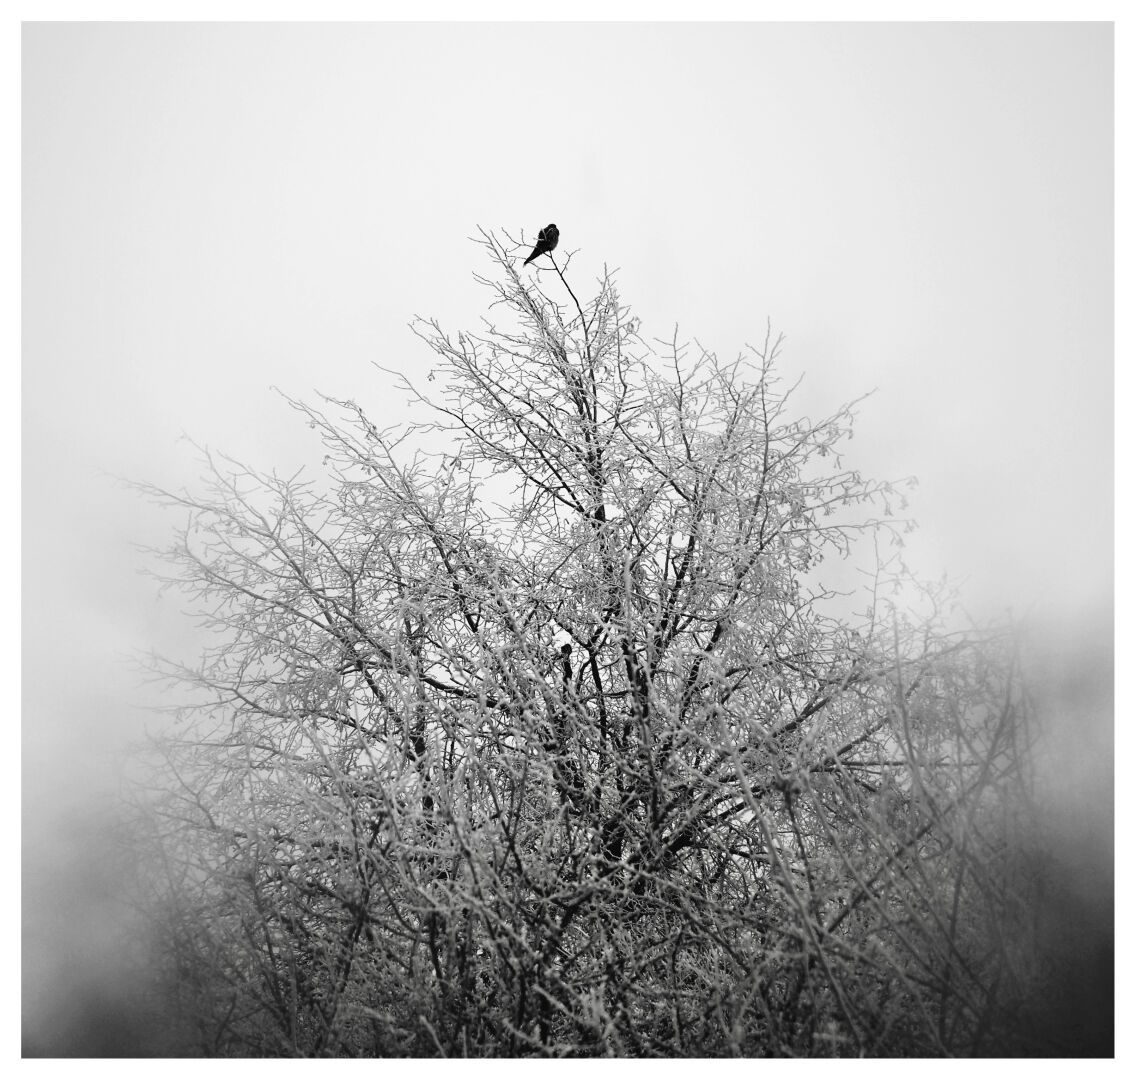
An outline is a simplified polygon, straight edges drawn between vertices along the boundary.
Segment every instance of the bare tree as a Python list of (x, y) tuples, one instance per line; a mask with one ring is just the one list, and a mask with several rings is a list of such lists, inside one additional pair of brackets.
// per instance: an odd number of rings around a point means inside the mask
[[(889, 599), (907, 581), (898, 558), (879, 564), (859, 617), (834, 615), (816, 567), (848, 556), (856, 537), (898, 540), (902, 493), (843, 467), (837, 450), (851, 430), (852, 407), (818, 422), (793, 417), (777, 379), (774, 337), (730, 365), (698, 349), (646, 345), (608, 277), (585, 307), (556, 262), (547, 291), (518, 272), (517, 245), (482, 233), (498, 322), (453, 337), (433, 321), (414, 324), (438, 363), (426, 390), (403, 384), (435, 420), (379, 432), (354, 402), (293, 403), (323, 436), (331, 483), (320, 487), (209, 458), (209, 488), (202, 496), (150, 493), (189, 512), (170, 571), (220, 636), (200, 665), (168, 672), (201, 694), (163, 737), (147, 818), (157, 852), (148, 881), (181, 997), (205, 1053), (392, 1055), (628, 1055), (945, 1054), (1021, 1050), (1019, 1012), (1029, 985), (1025, 876), (1015, 855), (1029, 796), (1027, 715), (1008, 634), (947, 632), (937, 593), (927, 591), (918, 617)], [(425, 452), (445, 433), (444, 455)]]

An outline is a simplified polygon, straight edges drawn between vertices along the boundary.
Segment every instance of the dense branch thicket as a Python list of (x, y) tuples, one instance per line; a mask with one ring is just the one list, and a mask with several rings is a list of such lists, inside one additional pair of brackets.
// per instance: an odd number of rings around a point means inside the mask
[[(776, 340), (735, 363), (645, 344), (608, 278), (582, 307), (560, 271), (543, 271), (548, 291), (520, 276), (509, 248), (485, 233), (499, 324), (451, 337), (432, 321), (415, 326), (437, 359), (428, 404), (437, 422), (379, 432), (353, 402), (327, 402), (335, 417), (296, 402), (328, 447), (329, 491), (213, 460), (207, 495), (156, 495), (189, 511), (171, 572), (221, 636), (199, 667), (172, 671), (201, 694), (165, 733), (147, 804), (155, 857), (148, 882), (181, 1004), (202, 1053), (276, 1055), (703, 1055), (964, 1054), (1029, 1050), (1018, 1016), (1029, 991), (1027, 878), (1016, 844), (1028, 800), (1026, 715), (1008, 638), (947, 632), (939, 614), (907, 615), (888, 600), (900, 574), (879, 567), (856, 619), (832, 615), (816, 579), (821, 559), (846, 557), (857, 534), (889, 538), (901, 496), (842, 467), (837, 449), (850, 430), (850, 408), (817, 423), (793, 417), (775, 375)], [(445, 431), (445, 455), (425, 453)]]

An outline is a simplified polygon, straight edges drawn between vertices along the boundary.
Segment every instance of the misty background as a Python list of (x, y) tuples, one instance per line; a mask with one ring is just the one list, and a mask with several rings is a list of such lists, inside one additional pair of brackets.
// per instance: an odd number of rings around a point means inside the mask
[(554, 220), (581, 300), (606, 264), (649, 338), (695, 339), (725, 360), (764, 338), (766, 320), (788, 337), (779, 369), (787, 383), (803, 376), (795, 411), (816, 416), (870, 390), (844, 461), (870, 477), (918, 476), (906, 560), (922, 577), (962, 579), (965, 608), (974, 618), (1023, 618), (1047, 736), (1048, 825), (1067, 847), (1072, 903), (1105, 926), (1112, 905), (1113, 323), (1113, 34), (1111, 24), (86, 24), (24, 24), (22, 107), (23, 992), (25, 1052), (131, 1049), (139, 1037), (115, 1028), (131, 997), (114, 858), (107, 854), (124, 751), (155, 718), (131, 657), (151, 650), (192, 660), (201, 642), (174, 595), (160, 596), (135, 545), (165, 545), (178, 521), (114, 481), (120, 477), (193, 490), (203, 470), (191, 439), (262, 470), (321, 472), (322, 446), (273, 388), (310, 401), (319, 393), (358, 400), (380, 427), (403, 418), (403, 398), (376, 363), (424, 382), (432, 356), (406, 325), (418, 313), (454, 331), (477, 328), (490, 296), (471, 276), (487, 267), (471, 238), (479, 226), (526, 236)]

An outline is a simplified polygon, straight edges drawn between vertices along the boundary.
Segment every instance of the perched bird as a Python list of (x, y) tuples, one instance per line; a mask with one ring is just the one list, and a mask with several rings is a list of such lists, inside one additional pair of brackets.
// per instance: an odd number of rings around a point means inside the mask
[(559, 232), (556, 224), (550, 224), (538, 232), (538, 241), (529, 257), (525, 261), (524, 266), (541, 255), (550, 252), (556, 248), (559, 237)]

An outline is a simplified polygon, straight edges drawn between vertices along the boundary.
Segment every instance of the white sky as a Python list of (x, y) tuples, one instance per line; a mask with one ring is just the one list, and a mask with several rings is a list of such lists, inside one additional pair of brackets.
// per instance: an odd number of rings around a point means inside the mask
[(134, 678), (118, 658), (129, 651), (189, 641), (173, 604), (158, 600), (130, 544), (162, 542), (172, 521), (107, 481), (106, 473), (190, 487), (201, 472), (181, 432), (255, 465), (287, 470), (321, 457), (314, 435), (272, 391), (356, 397), (380, 424), (398, 419), (402, 402), (371, 362), (424, 374), (432, 356), (406, 327), (412, 315), (436, 316), (451, 329), (475, 328), (486, 297), (470, 276), (486, 267), (469, 238), (479, 226), (532, 232), (555, 220), (580, 293), (607, 262), (648, 335), (695, 337), (725, 358), (762, 337), (767, 316), (788, 338), (781, 372), (806, 375), (799, 406), (816, 414), (872, 388), (846, 462), (872, 476), (919, 476), (912, 512), (922, 527), (910, 555), (923, 574), (968, 577), (967, 605), (978, 614), (1032, 609), (1041, 626), (1070, 628), (1066, 663), (1111, 630), (1113, 517), (1113, 63), (1109, 24), (394, 25), (27, 24), (23, 44), (23, 637), (25, 810), (67, 809), (118, 738), (136, 724)]

